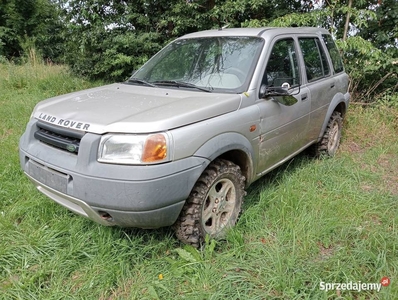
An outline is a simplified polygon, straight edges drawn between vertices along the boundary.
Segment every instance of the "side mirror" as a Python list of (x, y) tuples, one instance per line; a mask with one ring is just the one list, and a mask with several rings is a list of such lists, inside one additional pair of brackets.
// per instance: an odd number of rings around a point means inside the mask
[(264, 84), (262, 84), (260, 88), (260, 98), (263, 98), (275, 96), (285, 96), (290, 95), (288, 88), (287, 88), (283, 86), (279, 87), (268, 87)]
[[(287, 83), (283, 83), (281, 87), (267, 87), (265, 84), (261, 85), (260, 90), (260, 98), (274, 97), (274, 100), (283, 105), (287, 106), (291, 106), (297, 103), (299, 101), (294, 97), (292, 95), (289, 91), (287, 85), (291, 86)], [(300, 94), (300, 87), (299, 90), (296, 94)]]

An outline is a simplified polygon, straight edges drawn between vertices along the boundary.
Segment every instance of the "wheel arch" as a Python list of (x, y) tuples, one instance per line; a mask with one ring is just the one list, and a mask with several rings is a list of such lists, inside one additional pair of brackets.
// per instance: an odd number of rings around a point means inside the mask
[(318, 136), (318, 140), (317, 141), (319, 142), (324, 134), (325, 131), (329, 120), (331, 117), (334, 111), (336, 111), (340, 112), (341, 116), (344, 118), (345, 115), (348, 107), (349, 99), (350, 98), (345, 97), (343, 94), (339, 93), (334, 98), (329, 106), (329, 107), (325, 116), (324, 122), (322, 126), (321, 130)]
[(246, 187), (253, 181), (254, 168), (253, 163), (254, 157), (254, 153), (252, 145), (246, 137), (237, 133), (224, 133), (209, 140), (198, 149), (194, 155), (197, 156), (207, 158), (211, 162), (218, 158), (228, 160), (240, 167), (242, 173), (245, 178), (245, 183)]

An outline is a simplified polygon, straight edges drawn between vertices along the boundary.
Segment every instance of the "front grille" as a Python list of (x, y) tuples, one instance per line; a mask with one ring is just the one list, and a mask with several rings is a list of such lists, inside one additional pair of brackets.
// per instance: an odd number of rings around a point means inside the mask
[(42, 122), (37, 122), (38, 131), (34, 132), (34, 137), (42, 142), (54, 147), (60, 149), (67, 151), (71, 153), (78, 154), (81, 139), (85, 134), (76, 131), (72, 131), (67, 129), (52, 125)]

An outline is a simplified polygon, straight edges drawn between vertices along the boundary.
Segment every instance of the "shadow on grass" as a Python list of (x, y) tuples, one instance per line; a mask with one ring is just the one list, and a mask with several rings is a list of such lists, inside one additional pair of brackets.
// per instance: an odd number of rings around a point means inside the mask
[(306, 165), (313, 163), (316, 160), (310, 152), (310, 149), (302, 152), (293, 158), (266, 174), (253, 183), (247, 190), (247, 195), (244, 204), (244, 208), (246, 209), (257, 203), (260, 196), (264, 189), (276, 187), (282, 184), (286, 179), (289, 175), (295, 173), (299, 169)]
[(170, 244), (170, 240), (176, 239), (174, 236), (174, 232), (171, 226), (165, 227), (154, 229), (129, 228), (117, 228), (120, 232), (120, 236), (123, 237), (123, 236), (129, 239), (139, 239), (142, 243), (146, 244), (150, 243), (154, 243)]

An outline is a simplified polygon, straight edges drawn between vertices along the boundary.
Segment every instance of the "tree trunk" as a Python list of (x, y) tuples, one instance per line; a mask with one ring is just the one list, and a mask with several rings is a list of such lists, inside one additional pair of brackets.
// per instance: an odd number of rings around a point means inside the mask
[(348, 10), (346, 16), (346, 20), (344, 29), (343, 40), (344, 41), (346, 40), (348, 33), (350, 19), (351, 11), (353, 0), (349, 0), (348, 5)]

